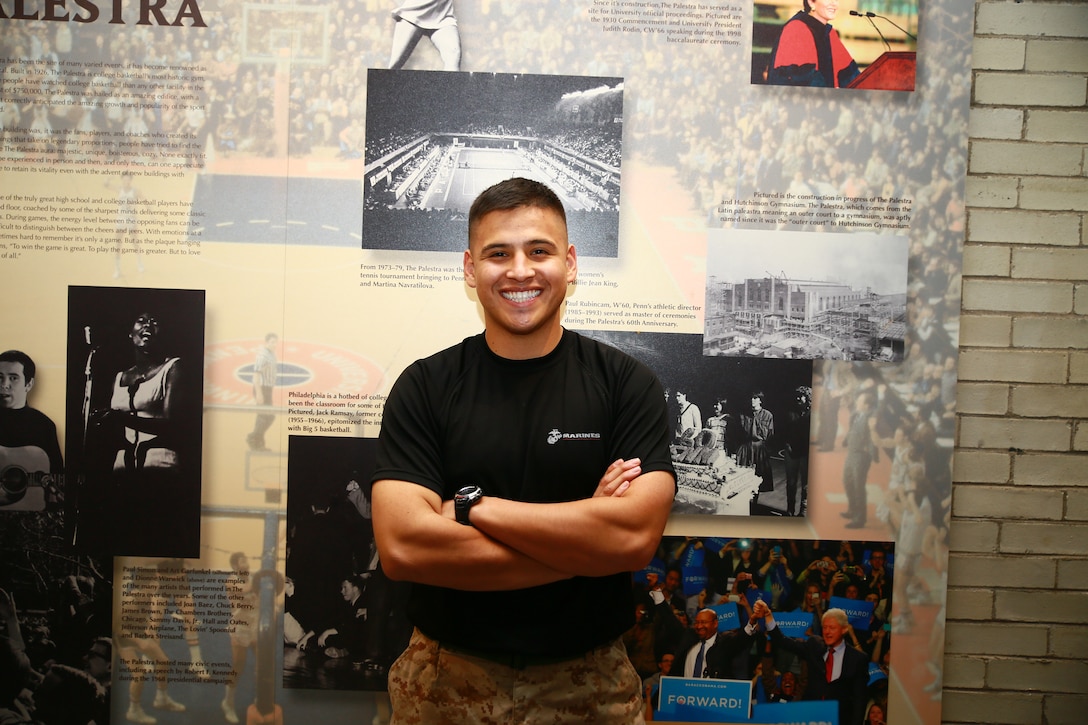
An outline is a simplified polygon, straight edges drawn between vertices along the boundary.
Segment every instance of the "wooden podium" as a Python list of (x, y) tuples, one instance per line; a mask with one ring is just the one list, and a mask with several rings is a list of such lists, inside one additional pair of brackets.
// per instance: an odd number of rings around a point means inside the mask
[(915, 86), (916, 64), (916, 53), (905, 51), (890, 51), (882, 54), (857, 77), (848, 87), (856, 89), (907, 91), (913, 91)]

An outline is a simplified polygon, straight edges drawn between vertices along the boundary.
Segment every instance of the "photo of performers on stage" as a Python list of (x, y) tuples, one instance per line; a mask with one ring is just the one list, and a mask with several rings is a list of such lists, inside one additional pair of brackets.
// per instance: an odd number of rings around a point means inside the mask
[(284, 688), (386, 691), (388, 667), (407, 645), (412, 629), (407, 617), (408, 582), (394, 582), (384, 575), (374, 541), (368, 479), (374, 466), (376, 439), (311, 436), (289, 437), (286, 587), (284, 622), (283, 684)]
[(204, 292), (200, 290), (70, 287), (69, 296), (67, 416), (68, 506), (74, 526), (71, 539), (78, 550), (109, 555), (199, 557), (204, 325)]
[(742, 516), (804, 516), (806, 512), (812, 389), (812, 362), (808, 360), (704, 357), (702, 335), (637, 332), (581, 331), (586, 335), (621, 349), (651, 367), (663, 385), (673, 427), (672, 455), (678, 486), (672, 513)]

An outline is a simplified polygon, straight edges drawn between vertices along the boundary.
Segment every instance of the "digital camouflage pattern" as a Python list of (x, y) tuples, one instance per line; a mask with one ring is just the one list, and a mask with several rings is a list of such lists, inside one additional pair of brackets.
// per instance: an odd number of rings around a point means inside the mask
[(438, 725), (442, 723), (477, 723), (481, 725), (538, 725), (542, 723), (602, 723), (624, 725), (644, 723), (640, 680), (619, 640), (602, 646), (581, 657), (555, 664), (533, 665), (518, 669), (486, 659), (448, 650), (416, 629), (407, 648), (389, 671), (389, 692), (393, 713), (391, 725)]

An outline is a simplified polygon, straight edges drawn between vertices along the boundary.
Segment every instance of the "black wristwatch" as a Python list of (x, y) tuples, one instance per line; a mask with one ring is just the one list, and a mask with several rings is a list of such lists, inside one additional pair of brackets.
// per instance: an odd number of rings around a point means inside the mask
[(457, 521), (462, 524), (471, 526), (472, 525), (469, 519), (469, 511), (471, 507), (481, 500), (484, 494), (481, 488), (476, 485), (471, 485), (460, 488), (456, 493), (454, 497), (455, 511), (455, 516)]

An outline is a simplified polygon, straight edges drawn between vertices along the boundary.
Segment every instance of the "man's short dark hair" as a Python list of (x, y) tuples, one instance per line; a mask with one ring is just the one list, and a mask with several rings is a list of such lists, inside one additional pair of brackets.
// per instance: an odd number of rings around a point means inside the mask
[(100, 646), (105, 649), (109, 654), (109, 656), (112, 656), (113, 645), (112, 638), (107, 636), (99, 636), (94, 639), (91, 646)]
[(0, 362), (8, 362), (19, 363), (22, 365), (24, 381), (28, 383), (34, 379), (36, 372), (36, 368), (32, 359), (24, 352), (17, 350), (8, 350), (0, 353)]
[(364, 577), (357, 574), (351, 574), (342, 578), (342, 581), (347, 583), (356, 588), (361, 592), (365, 589), (366, 584), (366, 580)]
[(486, 189), (477, 196), (470, 208), (468, 224), (470, 237), (474, 227), (486, 215), (495, 211), (507, 211), (523, 207), (535, 207), (552, 210), (557, 213), (566, 225), (566, 214), (561, 200), (549, 187), (539, 181), (518, 177), (514, 177), (500, 182)]

